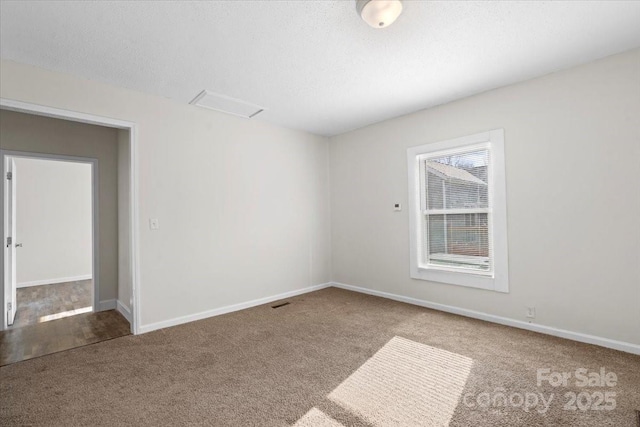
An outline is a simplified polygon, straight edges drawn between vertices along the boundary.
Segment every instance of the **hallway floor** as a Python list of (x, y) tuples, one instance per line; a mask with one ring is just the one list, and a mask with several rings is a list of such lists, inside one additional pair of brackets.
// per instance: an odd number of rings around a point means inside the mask
[(130, 325), (122, 315), (114, 310), (91, 313), (93, 293), (91, 280), (82, 281), (20, 288), (17, 292), (18, 307), (14, 324), (8, 329), (0, 332), (0, 366), (107, 340), (130, 334)]
[(13, 329), (44, 322), (57, 316), (66, 317), (63, 313), (68, 314), (74, 311), (81, 311), (88, 308), (87, 312), (91, 311), (93, 296), (93, 284), (92, 280), (79, 281), (18, 288), (17, 293), (17, 309), (14, 324), (9, 328)]

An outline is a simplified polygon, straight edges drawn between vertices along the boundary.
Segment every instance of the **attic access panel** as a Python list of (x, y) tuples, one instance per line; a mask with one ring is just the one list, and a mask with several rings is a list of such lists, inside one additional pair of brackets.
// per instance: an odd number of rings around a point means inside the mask
[(254, 117), (265, 110), (262, 107), (223, 95), (217, 94), (207, 90), (204, 90), (194, 98), (190, 103), (190, 104), (198, 106), (249, 119)]

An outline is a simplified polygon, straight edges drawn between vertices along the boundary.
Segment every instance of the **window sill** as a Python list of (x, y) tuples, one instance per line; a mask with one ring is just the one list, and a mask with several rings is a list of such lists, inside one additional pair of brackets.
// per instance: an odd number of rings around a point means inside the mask
[(505, 278), (488, 275), (482, 273), (450, 271), (428, 268), (418, 268), (411, 271), (411, 278), (415, 279), (455, 285), (474, 288), (494, 291), (504, 293), (508, 293), (508, 286)]

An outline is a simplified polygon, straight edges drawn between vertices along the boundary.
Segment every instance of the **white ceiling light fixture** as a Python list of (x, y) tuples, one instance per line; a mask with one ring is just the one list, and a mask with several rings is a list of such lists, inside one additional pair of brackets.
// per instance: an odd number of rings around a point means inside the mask
[(392, 24), (402, 12), (403, 8), (401, 0), (356, 0), (356, 8), (358, 13), (362, 18), (366, 22), (372, 27), (377, 28), (384, 28)]

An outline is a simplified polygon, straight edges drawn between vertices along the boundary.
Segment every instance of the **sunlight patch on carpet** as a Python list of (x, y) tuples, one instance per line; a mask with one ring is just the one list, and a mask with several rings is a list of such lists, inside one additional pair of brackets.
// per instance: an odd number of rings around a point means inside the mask
[(329, 394), (328, 398), (374, 426), (400, 425), (405, 426), (448, 426), (461, 396), (474, 361), (467, 357), (395, 336), (371, 358), (341, 384)]
[(325, 414), (317, 408), (313, 408), (308, 412), (294, 424), (294, 427), (344, 427), (342, 424)]

